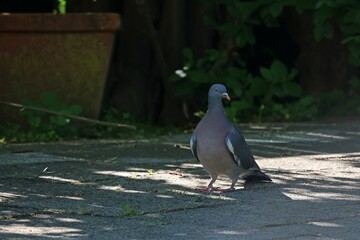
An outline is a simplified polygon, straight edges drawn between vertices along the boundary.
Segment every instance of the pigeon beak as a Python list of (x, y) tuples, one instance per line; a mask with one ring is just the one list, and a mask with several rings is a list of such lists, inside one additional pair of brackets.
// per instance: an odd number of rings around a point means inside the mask
[(227, 94), (229, 93), (224, 93), (223, 92), (222, 97), (225, 98), (230, 101), (231, 100), (229, 95)]

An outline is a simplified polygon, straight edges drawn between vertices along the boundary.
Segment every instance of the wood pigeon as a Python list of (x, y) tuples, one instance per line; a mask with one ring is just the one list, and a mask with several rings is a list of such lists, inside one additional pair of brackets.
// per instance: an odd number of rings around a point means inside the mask
[(230, 123), (224, 111), (222, 100), (223, 98), (230, 100), (225, 86), (221, 84), (215, 84), (211, 86), (208, 95), (208, 110), (197, 126), (192, 135), (190, 141), (190, 147), (192, 152), (195, 157), (203, 166), (206, 171), (210, 176), (211, 180), (207, 187), (198, 189), (205, 191), (218, 190), (213, 185), (219, 175), (223, 175), (229, 177), (232, 182), (230, 188), (221, 190), (220, 191), (226, 192), (235, 190), (235, 185), (239, 177), (246, 181), (272, 181), (268, 176), (261, 171), (252, 154), (246, 142), (244, 137), (241, 133), (234, 125)]

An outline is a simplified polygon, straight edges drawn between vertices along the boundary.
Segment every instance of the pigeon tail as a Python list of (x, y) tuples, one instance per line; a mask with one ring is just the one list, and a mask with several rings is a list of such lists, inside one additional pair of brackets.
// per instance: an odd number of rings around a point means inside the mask
[(241, 178), (246, 181), (272, 181), (270, 177), (269, 177), (264, 173), (259, 170), (248, 170), (241, 174)]

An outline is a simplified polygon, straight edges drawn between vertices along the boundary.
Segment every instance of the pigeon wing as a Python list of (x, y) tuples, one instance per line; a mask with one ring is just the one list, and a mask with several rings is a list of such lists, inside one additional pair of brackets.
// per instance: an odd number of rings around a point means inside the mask
[(190, 148), (192, 153), (195, 157), (197, 160), (198, 161), (200, 162), (198, 157), (197, 154), (197, 139), (196, 134), (194, 131), (190, 139)]
[(232, 126), (231, 127), (231, 128), (225, 139), (225, 143), (228, 150), (232, 156), (237, 165), (238, 165), (245, 169), (259, 169), (258, 165), (257, 165), (253, 156), (246, 142), (244, 137), (241, 133), (236, 127)]

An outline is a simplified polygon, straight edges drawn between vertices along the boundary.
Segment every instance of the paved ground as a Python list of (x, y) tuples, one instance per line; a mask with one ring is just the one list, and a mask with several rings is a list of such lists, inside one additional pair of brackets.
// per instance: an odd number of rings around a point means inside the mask
[[(234, 193), (204, 193), (193, 190), (197, 186), (205, 186), (208, 182), (208, 176), (186, 148), (189, 134), (137, 141), (107, 140), (88, 140), (41, 144), (20, 144), (0, 145), (0, 239), (58, 238), (63, 239), (175, 239), (360, 239), (360, 120), (336, 124), (295, 124), (245, 125), (241, 127), (263, 171), (273, 178), (273, 183), (247, 185), (240, 181)], [(225, 179), (220, 179), (216, 185), (226, 187), (230, 183)]]

